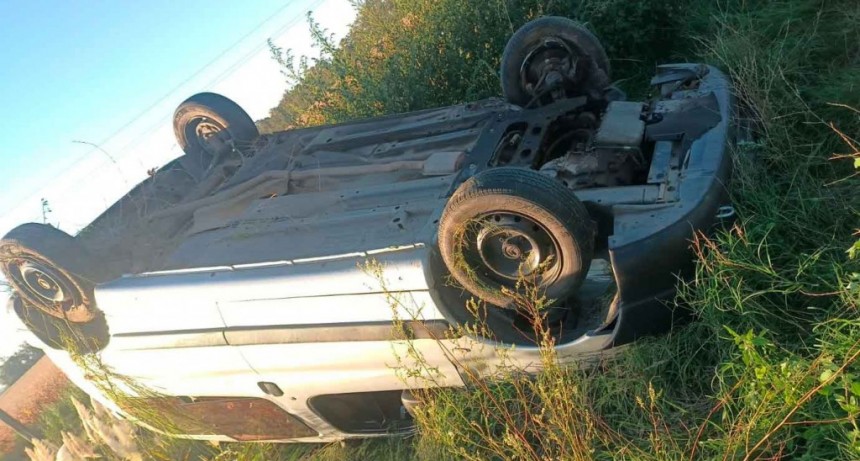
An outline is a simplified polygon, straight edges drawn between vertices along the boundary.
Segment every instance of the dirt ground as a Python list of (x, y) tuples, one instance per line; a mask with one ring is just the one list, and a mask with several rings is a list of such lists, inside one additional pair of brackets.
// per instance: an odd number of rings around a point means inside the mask
[[(62, 395), (64, 389), (71, 384), (63, 373), (46, 356), (41, 359), (16, 382), (0, 395), (0, 408), (25, 425), (31, 425), (38, 419), (41, 409), (57, 401)], [(0, 455), (14, 449), (16, 434), (4, 424), (0, 422)]]

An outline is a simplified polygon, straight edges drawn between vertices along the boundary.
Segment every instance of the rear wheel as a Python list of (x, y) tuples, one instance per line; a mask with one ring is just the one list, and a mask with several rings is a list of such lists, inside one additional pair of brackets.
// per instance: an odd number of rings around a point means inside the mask
[(13, 289), (18, 300), (15, 309), (19, 316), (37, 336), (53, 338), (51, 347), (61, 347), (59, 343), (67, 339), (72, 343), (78, 342), (77, 337), (93, 328), (101, 329), (104, 324), (103, 316), (95, 306), (94, 287), (101, 277), (99, 267), (84, 247), (71, 236), (53, 227), (43, 224), (29, 223), (15, 228), (0, 240), (0, 269)]
[(109, 336), (106, 321), (102, 313), (97, 313), (93, 319), (85, 323), (75, 323), (48, 315), (28, 304), (17, 295), (13, 295), (9, 302), (11, 309), (36, 338), (46, 346), (53, 349), (64, 350), (81, 354), (96, 352), (101, 350), (108, 344)]
[(231, 153), (247, 151), (259, 135), (257, 128), (250, 116), (235, 102), (221, 95), (213, 93), (200, 93), (192, 96), (179, 105), (174, 114), (173, 128), (177, 142), (186, 154), (180, 161), (185, 169), (197, 179), (201, 178), (205, 173)]

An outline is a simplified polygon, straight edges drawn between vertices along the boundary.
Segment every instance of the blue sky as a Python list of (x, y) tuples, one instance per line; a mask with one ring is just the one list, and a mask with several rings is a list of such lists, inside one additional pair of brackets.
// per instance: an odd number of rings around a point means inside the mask
[(204, 2), (82, 2), (35, 1), (31, 2), (5, 2), (0, 10), (0, 43), (8, 44), (2, 50), (4, 69), (0, 76), (0, 100), (6, 112), (2, 129), (4, 142), (0, 148), (0, 161), (3, 166), (4, 195), (0, 200), (0, 211), (15, 203), (17, 197), (40, 186), (41, 169), (49, 176), (61, 170), (90, 147), (71, 144), (72, 138), (100, 142), (101, 138), (133, 117), (135, 108), (142, 108), (161, 96), (168, 82), (177, 82), (223, 49), (244, 30), (276, 8), (275, 2), (248, 2), (240, 14), (238, 3), (228, 2), (220, 8), (206, 8)]
[[(251, 0), (240, 2), (174, 1), (158, 0), (146, 2), (116, 1), (65, 2), (63, 1), (2, 2), (0, 12), (0, 103), (5, 115), (0, 126), (0, 157), (2, 189), (0, 196), (0, 216), (7, 215), (14, 208), (65, 173), (85, 155), (95, 153), (91, 145), (72, 143), (76, 140), (99, 144), (114, 157), (123, 155), (141, 139), (185, 97), (220, 84), (217, 78), (255, 48), (271, 67), (264, 70), (264, 81), (245, 79), (248, 86), (272, 88), (283, 83), (264, 46), (267, 37), (281, 38), (280, 43), (291, 48), (290, 34), (276, 35), (286, 25), (295, 24), (294, 30), (307, 31), (303, 13), (310, 7), (335, 3), (339, 8), (330, 10), (347, 17), (352, 13), (345, 0)], [(216, 62), (169, 97), (137, 123), (120, 133), (120, 139), (107, 138), (175, 87), (219, 56)], [(283, 87), (267, 94), (267, 107), (274, 106)], [(224, 54), (222, 53), (251, 31), (247, 39)], [(10, 224), (0, 221), (0, 231), (7, 231)], [(65, 223), (74, 229), (83, 222)], [(327, 19), (328, 13), (316, 17), (325, 23)], [(274, 14), (262, 27), (255, 27)], [(256, 100), (250, 103), (258, 107), (261, 101)]]
[[(314, 55), (304, 15), (310, 9), (323, 26), (342, 37), (355, 15), (347, 0), (245, 0), (241, 2), (217, 2), (197, 0), (87, 1), (32, 0), (0, 3), (0, 134), (0, 236), (19, 223), (41, 220), (40, 197), (50, 200), (52, 211), (48, 221), (73, 234), (143, 178), (149, 168), (160, 166), (181, 154), (173, 139), (170, 123), (173, 110), (184, 98), (201, 91), (217, 91), (239, 102), (255, 119), (265, 116), (278, 101), (286, 86), (264, 43), (267, 38), (300, 54)], [(108, 154), (74, 140), (98, 144)]]

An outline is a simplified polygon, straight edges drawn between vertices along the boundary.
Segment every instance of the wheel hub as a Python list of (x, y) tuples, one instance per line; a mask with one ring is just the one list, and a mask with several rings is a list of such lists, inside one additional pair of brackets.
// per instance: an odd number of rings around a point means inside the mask
[(47, 290), (52, 288), (52, 284), (48, 281), (43, 278), (40, 277), (38, 281), (39, 284), (42, 288)]
[(543, 228), (530, 220), (518, 215), (504, 213), (492, 215), (485, 221), (477, 234), (476, 243), (477, 252), (485, 267), (497, 277), (508, 281), (517, 280), (521, 277), (535, 274), (548, 262), (551, 255), (555, 254), (552, 240)]
[(564, 40), (554, 37), (548, 37), (528, 53), (521, 66), (520, 71), (521, 86), (536, 98), (549, 94), (553, 100), (564, 98), (566, 96), (564, 86), (566, 82), (574, 82), (577, 70), (577, 55)]
[(208, 119), (204, 118), (197, 125), (195, 131), (199, 139), (207, 139), (221, 131), (222, 129), (219, 125), (213, 122)]
[(518, 260), (522, 258), (523, 251), (519, 246), (519, 241), (515, 242), (511, 242), (512, 239), (506, 239), (503, 244), (503, 251), (505, 256), (510, 259), (514, 259)]
[(61, 303), (66, 300), (65, 290), (58, 280), (59, 276), (49, 268), (33, 262), (25, 262), (20, 267), (20, 273), (26, 287), (35, 295), (46, 302), (55, 303)]
[(220, 152), (228, 147), (229, 133), (221, 124), (214, 120), (204, 117), (189, 125), (189, 129), (193, 129), (193, 134), (199, 146), (205, 151), (213, 156), (217, 156)]
[(18, 258), (4, 262), (4, 271), (18, 291), (39, 309), (55, 317), (65, 318), (81, 302), (81, 296), (75, 284), (67, 276), (50, 265), (41, 261), (27, 258)]

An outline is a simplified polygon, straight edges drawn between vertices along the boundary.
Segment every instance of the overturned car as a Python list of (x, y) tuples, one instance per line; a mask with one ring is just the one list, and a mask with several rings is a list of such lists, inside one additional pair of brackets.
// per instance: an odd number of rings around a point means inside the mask
[[(389, 433), (409, 426), (410, 387), (464, 385), (463, 374), (490, 375), (499, 349), (512, 347), (506, 357), (527, 368), (539, 361), (532, 320), (516, 303), (523, 279), (531, 280), (552, 303), (540, 313), (561, 360), (574, 359), (670, 328), (676, 281), (693, 267), (690, 238), (733, 214), (723, 187), (731, 172), (730, 146), (735, 142), (734, 104), (728, 79), (716, 68), (695, 64), (660, 65), (652, 82), (654, 98), (628, 102), (623, 92), (611, 85), (609, 60), (598, 40), (579, 24), (565, 18), (547, 17), (530, 22), (512, 36), (503, 55), (501, 74), (504, 98), (353, 122), (259, 135), (250, 117), (230, 99), (207, 92), (190, 97), (175, 112), (174, 129), (185, 155), (158, 170), (75, 237), (40, 223), (19, 225), (0, 241), (0, 267), (14, 289), (13, 308), (37, 341), (80, 387), (119, 413), (127, 413), (81, 365), (80, 356), (95, 356), (110, 372), (142, 383), (195, 421), (174, 431), (185, 437), (218, 440), (320, 441)], [(439, 374), (430, 380), (405, 379), (392, 368), (393, 352), (407, 340)], [(475, 322), (487, 326), (481, 332), (451, 338), (449, 328)], [(484, 309), (467, 309), (469, 299), (480, 301)], [(396, 323), (408, 338), (393, 334)]]

